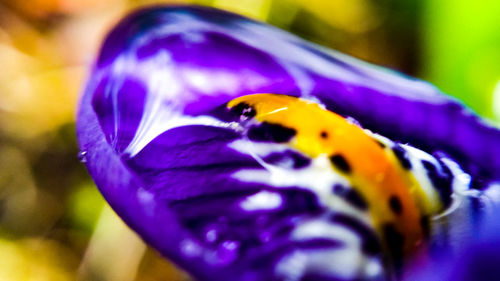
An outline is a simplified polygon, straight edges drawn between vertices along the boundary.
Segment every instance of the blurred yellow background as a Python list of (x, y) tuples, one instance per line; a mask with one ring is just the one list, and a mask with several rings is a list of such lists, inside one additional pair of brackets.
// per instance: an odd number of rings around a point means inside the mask
[(480, 114), (498, 124), (500, 117), (500, 24), (496, 17), (500, 12), (500, 2), (496, 0), (475, 1), (457, 0), (410, 0), (406, 1), (388, 0), (204, 0), (194, 1), (84, 0), (1, 0), (0, 5), (0, 129), (0, 280), (110, 280), (117, 281), (150, 280), (190, 280), (187, 276), (141, 242), (116, 216), (103, 200), (77, 157), (74, 120), (78, 97), (89, 68), (106, 33), (124, 14), (138, 7), (158, 3), (191, 3), (213, 6), (243, 14), (272, 24), (312, 41), (374, 63), (384, 65), (433, 82), (447, 93), (455, 95)]

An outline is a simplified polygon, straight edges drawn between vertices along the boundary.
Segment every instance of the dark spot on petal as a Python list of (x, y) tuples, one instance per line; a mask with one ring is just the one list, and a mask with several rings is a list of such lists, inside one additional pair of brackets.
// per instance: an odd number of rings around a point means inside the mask
[(359, 209), (363, 211), (367, 210), (368, 208), (368, 204), (365, 200), (356, 190), (352, 188), (346, 187), (340, 184), (335, 184), (332, 189), (332, 192), (338, 196), (344, 199), (349, 203)]
[(391, 209), (391, 211), (398, 215), (400, 215), (402, 212), (402, 204), (400, 200), (397, 196), (394, 195), (390, 197), (389, 201), (389, 205)]
[(431, 162), (427, 160), (421, 160), (422, 164), (426, 171), (428, 176), (436, 190), (438, 191), (440, 198), (444, 208), (448, 207), (451, 204), (452, 186), (453, 177), (451, 172), (445, 164), (440, 161), (439, 162), (441, 168), (440, 172), (435, 165)]
[(342, 172), (346, 173), (350, 173), (351, 172), (351, 168), (349, 164), (345, 158), (341, 155), (340, 154), (337, 154), (330, 156), (330, 160), (333, 165), (339, 170)]
[(369, 255), (376, 255), (380, 253), (381, 249), (379, 240), (376, 234), (373, 229), (363, 223), (355, 218), (344, 214), (340, 214), (336, 213), (336, 214), (331, 215), (330, 220), (332, 223), (341, 225), (359, 235), (362, 242), (362, 248), (363, 252)]
[(330, 248), (338, 248), (345, 244), (338, 240), (333, 239), (321, 238), (315, 238), (313, 239), (305, 240), (296, 242), (296, 243), (299, 248), (312, 250), (314, 249), (318, 249), (322, 250)]
[(424, 167), (428, 172), (432, 172), (436, 171), (436, 167), (431, 162), (427, 160), (423, 160), (421, 161)]
[(412, 168), (412, 166), (407, 154), (406, 150), (398, 144), (396, 144), (396, 145), (392, 147), (392, 149), (396, 157), (399, 161), (400, 163), (403, 167), (404, 168), (408, 170)]
[(287, 215), (301, 215), (305, 214), (312, 215), (317, 215), (322, 212), (324, 207), (319, 203), (317, 195), (312, 192), (297, 188), (291, 188), (285, 190), (281, 193), (284, 199), (284, 205), (287, 210)]
[(267, 163), (287, 168), (299, 169), (304, 168), (310, 165), (311, 159), (299, 153), (292, 150), (287, 150), (283, 152), (276, 152), (266, 156), (263, 160)]
[(385, 149), (386, 147), (386, 145), (384, 143), (377, 139), (374, 139), (374, 140), (381, 148)]
[(430, 233), (430, 220), (428, 216), (424, 215), (420, 217), (420, 224), (424, 233), (425, 236), (428, 237)]
[(256, 115), (257, 114), (255, 109), (246, 103), (244, 102), (242, 102), (231, 108), (230, 112), (240, 117), (240, 119), (249, 119), (255, 117)]
[(266, 122), (262, 122), (264, 123), (252, 127), (249, 129), (248, 134), (249, 139), (255, 141), (268, 141), (278, 143), (282, 143), (290, 141), (296, 134), (296, 129), (290, 128), (277, 124), (270, 123)]
[(471, 179), (470, 184), (470, 189), (482, 190), (487, 187), (489, 186), (488, 183), (490, 181), (483, 178), (477, 177), (475, 177)]
[(383, 228), (383, 232), (386, 243), (388, 247), (393, 258), (393, 262), (396, 264), (396, 268), (400, 268), (402, 264), (403, 251), (404, 241), (404, 236), (399, 233), (395, 228), (393, 224), (386, 224)]
[(326, 131), (321, 131), (320, 136), (321, 138), (326, 139), (328, 138), (328, 132)]

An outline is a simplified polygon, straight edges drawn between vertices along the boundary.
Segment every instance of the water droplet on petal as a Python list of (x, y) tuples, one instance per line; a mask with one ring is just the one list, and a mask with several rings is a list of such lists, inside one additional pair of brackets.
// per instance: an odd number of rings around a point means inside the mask
[(80, 151), (77, 156), (79, 161), (82, 163), (86, 163), (87, 161), (87, 151)]
[(189, 257), (199, 256), (201, 254), (202, 250), (200, 246), (196, 243), (193, 241), (189, 239), (184, 239), (180, 244), (180, 248), (183, 254)]
[(222, 243), (222, 247), (230, 251), (234, 251), (238, 249), (240, 245), (241, 244), (237, 241), (233, 241), (227, 240), (229, 241), (225, 241)]
[(207, 242), (215, 242), (217, 239), (217, 231), (214, 229), (210, 229), (212, 230), (207, 231), (205, 235), (205, 238)]

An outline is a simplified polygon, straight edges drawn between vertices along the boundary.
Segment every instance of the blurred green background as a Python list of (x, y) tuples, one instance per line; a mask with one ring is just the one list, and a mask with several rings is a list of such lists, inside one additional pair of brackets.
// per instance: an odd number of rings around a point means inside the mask
[(336, 49), (364, 60), (389, 67), (431, 81), (446, 92), (457, 97), (477, 112), (497, 124), (500, 119), (500, 21), (496, 19), (500, 12), (500, 0), (473, 1), (461, 0), (328, 0), (211, 0), (189, 1), (89, 0), (1, 0), (0, 5), (0, 138), (0, 280), (106, 280), (121, 281), (144, 280), (190, 280), (187, 276), (146, 246), (122, 223), (105, 203), (77, 157), (74, 120), (78, 97), (85, 77), (104, 35), (127, 12), (140, 6), (158, 3), (194, 3), (213, 6), (237, 12), (288, 30), (314, 42)]

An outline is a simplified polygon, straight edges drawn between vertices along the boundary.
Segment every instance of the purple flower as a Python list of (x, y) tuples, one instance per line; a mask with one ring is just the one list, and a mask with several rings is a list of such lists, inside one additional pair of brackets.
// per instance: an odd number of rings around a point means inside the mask
[[(82, 98), (78, 116), (77, 131), (81, 150), (85, 152), (87, 168), (107, 201), (129, 226), (151, 245), (200, 280), (335, 280), (344, 273), (333, 275), (306, 267), (308, 258), (320, 251), (343, 247), (342, 241), (322, 239), (297, 240), (290, 234), (307, 218), (322, 216), (324, 211), (313, 193), (295, 186), (278, 189), (264, 183), (240, 181), (231, 175), (243, 169), (257, 169), (262, 166), (255, 158), (232, 148), (243, 136), (226, 124), (234, 117), (224, 108), (227, 102), (239, 96), (256, 93), (273, 93), (313, 99), (323, 104), (331, 111), (354, 118), (366, 128), (401, 142), (408, 143), (427, 151), (443, 153), (457, 160), (465, 171), (471, 175), (477, 188), (485, 188), (500, 176), (500, 131), (490, 126), (455, 100), (445, 95), (428, 83), (361, 62), (345, 55), (313, 45), (276, 28), (219, 10), (195, 7), (157, 7), (139, 11), (129, 16), (117, 25), (106, 38)], [(474, 230), (473, 215), (481, 216), (484, 203), (480, 198), (469, 201), (466, 213), (450, 229)], [(282, 161), (282, 156), (298, 165), (306, 160), (288, 150), (284, 155), (272, 155), (265, 161)], [(446, 252), (451, 242), (438, 236), (431, 248)], [(336, 222), (355, 228), (352, 223), (335, 217)], [(376, 273), (373, 280), (387, 277)], [(370, 259), (377, 260), (380, 256), (375, 255)]]

